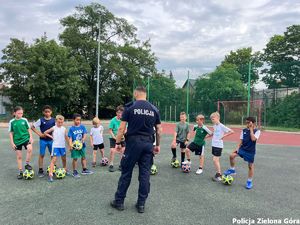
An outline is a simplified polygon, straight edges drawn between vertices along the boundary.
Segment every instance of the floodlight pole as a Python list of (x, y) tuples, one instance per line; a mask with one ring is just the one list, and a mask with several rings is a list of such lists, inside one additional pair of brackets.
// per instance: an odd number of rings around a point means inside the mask
[(187, 97), (186, 95), (187, 101), (186, 107), (187, 119), (189, 123), (189, 87), (190, 89), (189, 85), (190, 87), (189, 75), (189, 71), (188, 69), (188, 73), (187, 86)]
[(134, 77), (133, 81), (132, 92), (132, 101), (134, 101), (134, 93), (136, 86), (136, 81)]
[(150, 76), (148, 76), (147, 81), (148, 85), (147, 83), (147, 93), (148, 101), (150, 101)]
[(97, 81), (96, 98), (96, 117), (98, 117), (99, 113), (98, 114), (99, 110), (99, 83), (100, 67), (100, 39), (101, 35), (100, 37), (101, 31), (101, 14), (99, 17), (99, 25), (98, 42), (98, 48), (97, 65)]
[(248, 78), (248, 82), (247, 86), (248, 94), (247, 109), (247, 116), (250, 116), (250, 103), (251, 95), (250, 91), (251, 93), (250, 85), (251, 81), (250, 83), (251, 79), (251, 68), (252, 60), (250, 60), (249, 63)]

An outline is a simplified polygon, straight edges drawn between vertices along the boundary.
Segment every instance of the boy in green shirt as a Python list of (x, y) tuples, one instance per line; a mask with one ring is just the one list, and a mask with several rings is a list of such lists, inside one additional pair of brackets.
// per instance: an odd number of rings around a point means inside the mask
[(196, 172), (196, 174), (200, 175), (203, 171), (204, 161), (204, 154), (205, 138), (212, 135), (212, 131), (209, 130), (204, 124), (205, 117), (201, 114), (200, 114), (196, 117), (196, 121), (197, 125), (194, 128), (195, 136), (193, 142), (192, 142), (188, 145), (186, 149), (187, 161), (186, 163), (191, 164), (190, 159), (190, 151), (195, 152), (195, 155), (199, 155), (199, 167)]
[[(124, 107), (122, 106), (118, 106), (116, 109), (116, 116), (113, 118), (111, 120), (109, 124), (109, 129), (110, 139), (109, 137), (110, 145), (110, 149), (109, 166), (109, 170), (110, 172), (114, 172), (115, 170), (113, 165), (115, 153), (116, 153), (115, 144), (116, 146), (116, 138), (121, 121), (122, 114), (124, 110)], [(122, 152), (124, 152), (125, 148), (125, 143), (124, 138), (121, 142), (122, 148)], [(119, 165), (119, 170), (121, 170), (121, 168)]]
[(14, 110), (14, 114), (15, 118), (9, 121), (9, 131), (10, 141), (12, 148), (16, 153), (19, 172), (18, 179), (22, 179), (23, 178), (22, 157), (22, 147), (23, 147), (27, 150), (26, 161), (25, 169), (30, 170), (32, 170), (32, 168), (29, 163), (30, 163), (31, 158), (32, 154), (32, 148), (33, 140), (31, 130), (28, 122), (26, 118), (23, 118), (23, 108), (19, 106), (17, 106)]

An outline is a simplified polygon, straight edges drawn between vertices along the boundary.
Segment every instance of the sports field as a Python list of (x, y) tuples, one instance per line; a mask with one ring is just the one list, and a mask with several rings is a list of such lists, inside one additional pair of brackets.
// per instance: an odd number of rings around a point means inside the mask
[[(16, 167), (15, 153), (10, 149), (7, 128), (0, 128), (1, 153), (0, 162), (1, 167), (0, 180), (1, 185), (0, 194), (0, 225), (13, 225), (52, 224), (67, 225), (85, 224), (89, 225), (98, 224), (184, 224), (232, 224), (232, 218), (261, 218), (282, 219), (287, 218), (300, 219), (300, 197), (299, 186), (300, 182), (298, 171), (300, 160), (300, 147), (283, 145), (272, 145), (258, 144), (257, 149), (254, 187), (251, 191), (244, 188), (247, 174), (247, 165), (242, 159), (238, 159), (237, 168), (238, 174), (233, 184), (229, 186), (214, 182), (210, 179), (214, 172), (210, 151), (210, 145), (209, 140), (206, 149), (206, 162), (203, 175), (195, 175), (197, 158), (192, 156), (192, 173), (184, 174), (178, 169), (171, 168), (169, 164), (171, 156), (170, 147), (171, 135), (165, 134), (162, 139), (161, 154), (156, 157), (155, 162), (159, 169), (159, 174), (151, 177), (151, 190), (144, 214), (138, 214), (134, 207), (137, 196), (138, 180), (136, 167), (131, 185), (129, 189), (125, 204), (125, 210), (120, 212), (110, 207), (109, 203), (113, 198), (120, 172), (109, 173), (106, 167), (97, 166), (94, 170), (95, 174), (88, 176), (82, 176), (77, 180), (70, 177), (50, 183), (47, 182), (47, 178), (40, 178), (36, 177), (30, 181), (16, 179), (17, 172)], [(227, 168), (229, 162), (228, 157), (236, 143), (226, 141), (221, 163), (223, 170)], [(37, 171), (38, 147), (38, 140), (35, 135), (33, 166)], [(108, 137), (106, 128), (105, 137), (105, 152), (108, 157)], [(88, 146), (88, 161), (91, 162), (92, 151)], [(49, 154), (46, 159), (49, 163)]]

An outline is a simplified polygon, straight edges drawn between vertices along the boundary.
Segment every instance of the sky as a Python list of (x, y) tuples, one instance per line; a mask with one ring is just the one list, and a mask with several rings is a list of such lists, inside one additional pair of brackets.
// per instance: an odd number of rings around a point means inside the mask
[[(103, 5), (116, 16), (125, 18), (138, 29), (137, 33), (139, 39), (144, 40), (150, 39), (153, 51), (158, 58), (157, 68), (160, 70), (164, 69), (168, 74), (171, 69), (176, 80), (177, 85), (181, 86), (187, 78), (187, 71), (190, 71), (190, 77), (195, 78), (204, 73), (213, 71), (230, 51), (245, 47), (252, 47), (254, 51), (261, 51), (272, 36), (276, 34), (283, 34), (287, 27), (294, 24), (300, 24), (300, 0), (254, 0), (250, 1), (232, 0), (105, 0), (101, 1), (79, 0), (0, 0), (0, 49), (5, 48), (11, 38), (18, 38), (30, 43), (36, 38), (42, 36), (45, 31), (49, 39), (56, 39), (63, 29), (58, 20), (75, 12), (75, 6), (88, 4), (92, 2), (97, 2)], [(265, 88), (261, 82), (255, 86), (259, 89)]]

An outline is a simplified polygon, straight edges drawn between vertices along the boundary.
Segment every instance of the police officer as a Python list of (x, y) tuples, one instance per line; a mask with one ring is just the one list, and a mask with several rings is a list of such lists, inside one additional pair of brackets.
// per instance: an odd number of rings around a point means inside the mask
[[(150, 171), (153, 154), (158, 154), (160, 151), (160, 146), (161, 124), (158, 109), (146, 100), (146, 89), (143, 87), (137, 87), (134, 92), (134, 97), (136, 101), (125, 106), (125, 111), (123, 112), (121, 122), (116, 139), (116, 150), (120, 152), (122, 148), (120, 144), (122, 136), (123, 136), (127, 125), (126, 142), (126, 148), (121, 162), (122, 170), (121, 176), (118, 183), (118, 187), (115, 195), (115, 199), (111, 202), (111, 206), (119, 210), (124, 210), (124, 200), (131, 181), (133, 169), (136, 163), (138, 163), (139, 169), (139, 184), (138, 197), (136, 205), (137, 210), (140, 214), (144, 212), (145, 202), (150, 191)], [(153, 127), (155, 127), (156, 143), (155, 147), (153, 149), (154, 135), (154, 131)]]

